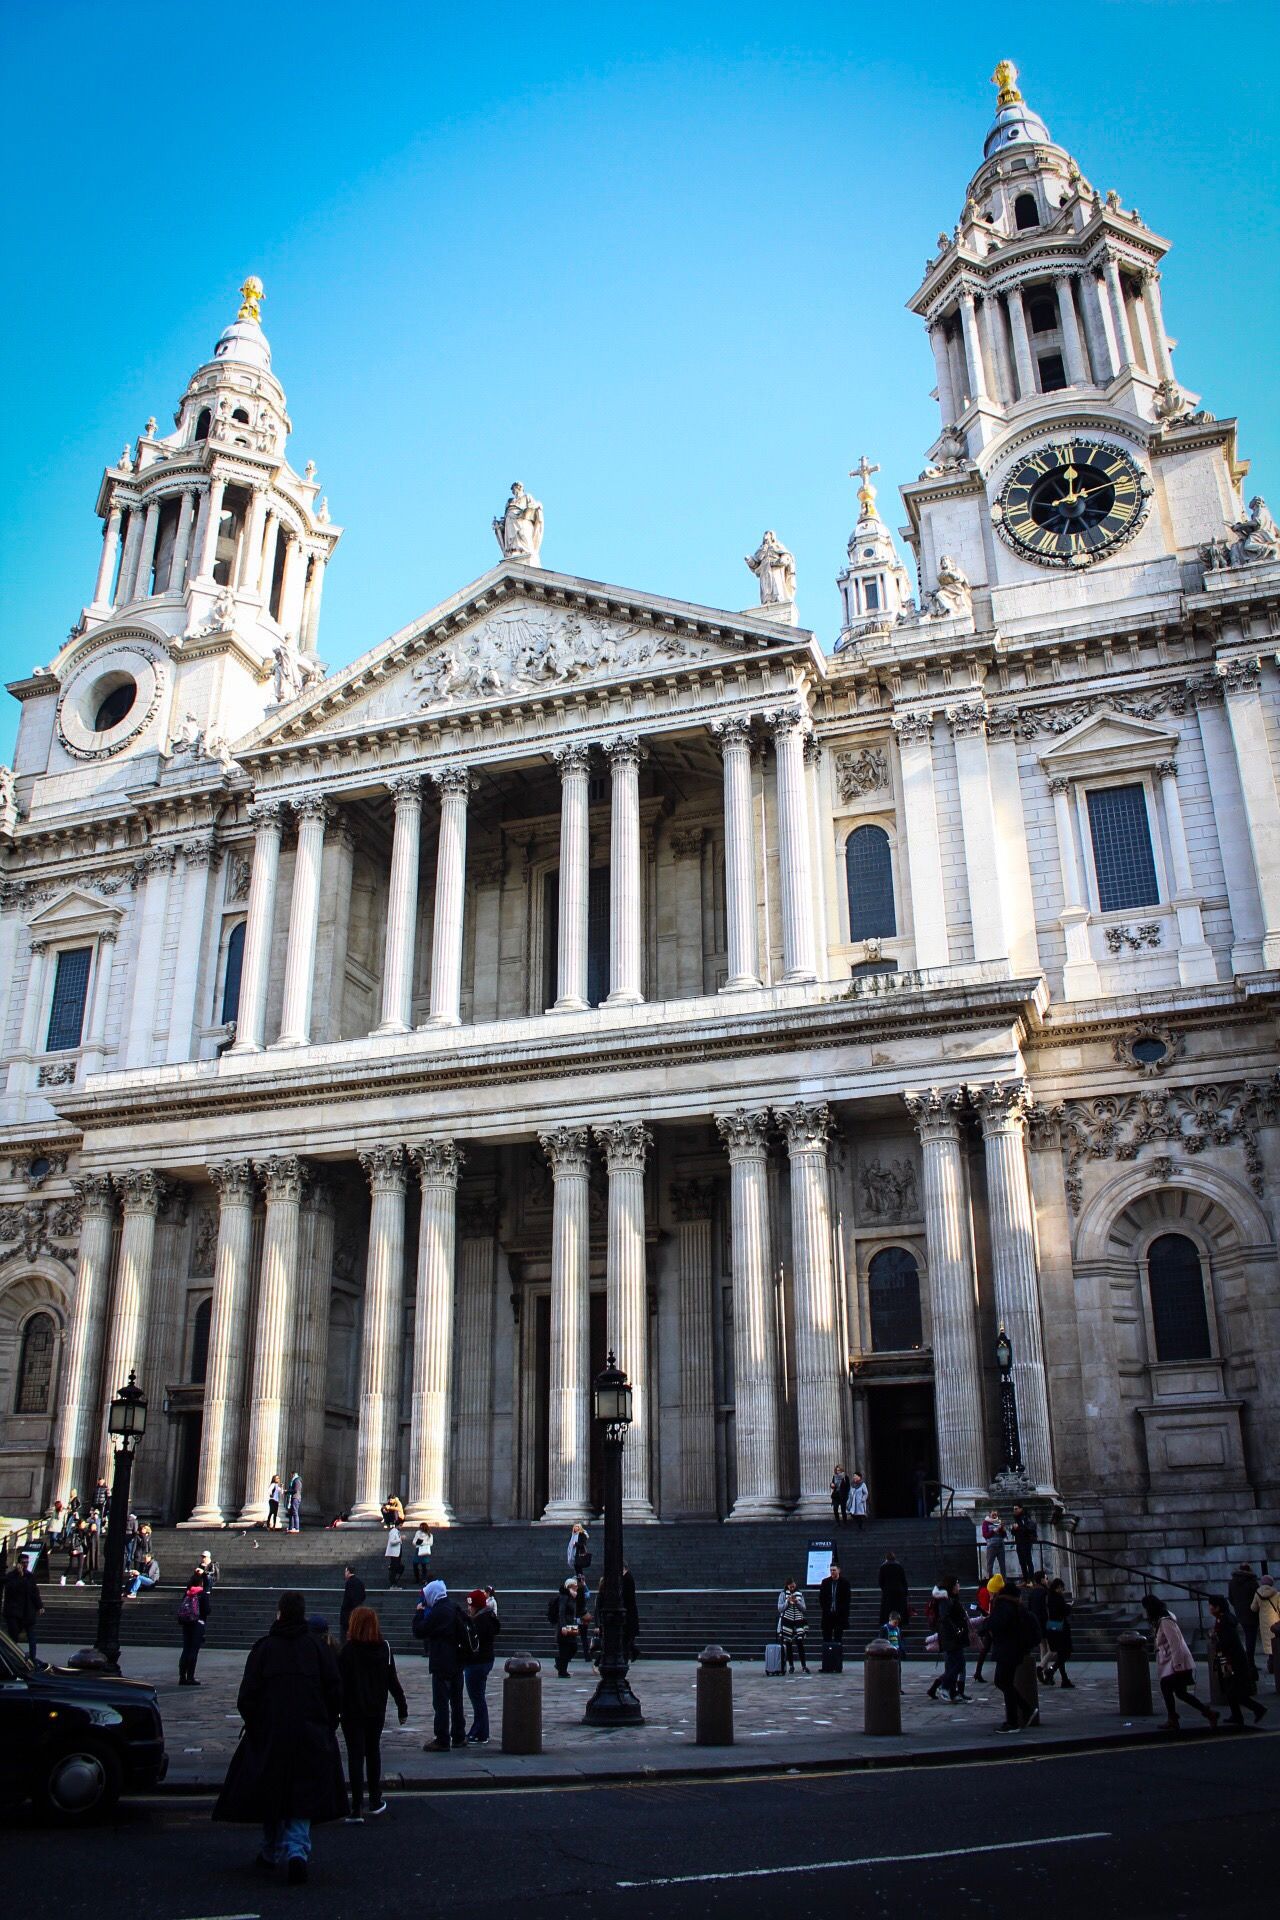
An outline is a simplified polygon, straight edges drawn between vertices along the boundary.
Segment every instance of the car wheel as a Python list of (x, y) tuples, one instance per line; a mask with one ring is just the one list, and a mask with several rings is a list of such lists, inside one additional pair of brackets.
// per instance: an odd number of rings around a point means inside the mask
[(36, 1805), (45, 1816), (61, 1824), (87, 1824), (104, 1818), (114, 1811), (120, 1797), (122, 1778), (119, 1760), (109, 1746), (87, 1739), (65, 1746), (47, 1760), (35, 1794)]

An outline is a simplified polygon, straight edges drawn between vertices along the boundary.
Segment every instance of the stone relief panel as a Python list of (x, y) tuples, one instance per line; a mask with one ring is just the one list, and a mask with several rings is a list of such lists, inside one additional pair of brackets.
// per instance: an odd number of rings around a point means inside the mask
[(922, 1218), (919, 1174), (915, 1158), (904, 1141), (901, 1152), (897, 1146), (859, 1154), (854, 1183), (855, 1216), (859, 1226), (875, 1227), (918, 1221)]

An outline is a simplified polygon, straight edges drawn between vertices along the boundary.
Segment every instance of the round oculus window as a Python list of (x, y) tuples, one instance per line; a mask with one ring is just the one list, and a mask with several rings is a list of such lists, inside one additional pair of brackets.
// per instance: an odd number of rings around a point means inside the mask
[(60, 743), (76, 758), (94, 759), (114, 754), (141, 734), (155, 715), (164, 685), (164, 666), (138, 643), (123, 640), (103, 647), (100, 653), (90, 653), (67, 676), (58, 701), (57, 722)]
[(125, 719), (135, 704), (137, 696), (137, 685), (131, 676), (116, 673), (105, 676), (91, 692), (91, 704), (97, 702), (93, 722), (93, 730), (98, 733), (110, 732)]

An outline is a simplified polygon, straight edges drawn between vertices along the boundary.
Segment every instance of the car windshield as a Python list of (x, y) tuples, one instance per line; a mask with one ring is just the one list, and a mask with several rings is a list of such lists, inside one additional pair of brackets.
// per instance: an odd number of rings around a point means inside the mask
[(0, 1630), (0, 1671), (9, 1679), (29, 1678), (34, 1671), (32, 1663), (5, 1631)]

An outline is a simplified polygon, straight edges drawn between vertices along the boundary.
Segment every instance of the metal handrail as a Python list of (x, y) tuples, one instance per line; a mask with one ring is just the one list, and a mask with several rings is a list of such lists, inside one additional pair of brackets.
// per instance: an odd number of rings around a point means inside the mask
[(1155, 1587), (1171, 1587), (1194, 1598), (1197, 1608), (1197, 1632), (1205, 1632), (1204, 1605), (1211, 1596), (1209, 1589), (1178, 1580), (1146, 1568), (1137, 1568), (1094, 1550), (1056, 1540), (1040, 1543), (1042, 1566), (1046, 1547), (1050, 1552), (1067, 1554), (1075, 1561), (1087, 1561), (1091, 1580), (1093, 1603), (1098, 1604), (1099, 1594), (1096, 1567), (1103, 1566), (1122, 1572), (1133, 1582), (1142, 1584), (1145, 1593), (1151, 1593)]
[[(937, 1513), (939, 1544), (939, 1565), (945, 1563), (947, 1549), (945, 1531), (947, 1522), (954, 1518), (955, 1489), (939, 1480), (926, 1480), (924, 1484), (926, 1498), (934, 1491), (938, 1492)], [(946, 1495), (945, 1500), (940, 1496)]]

